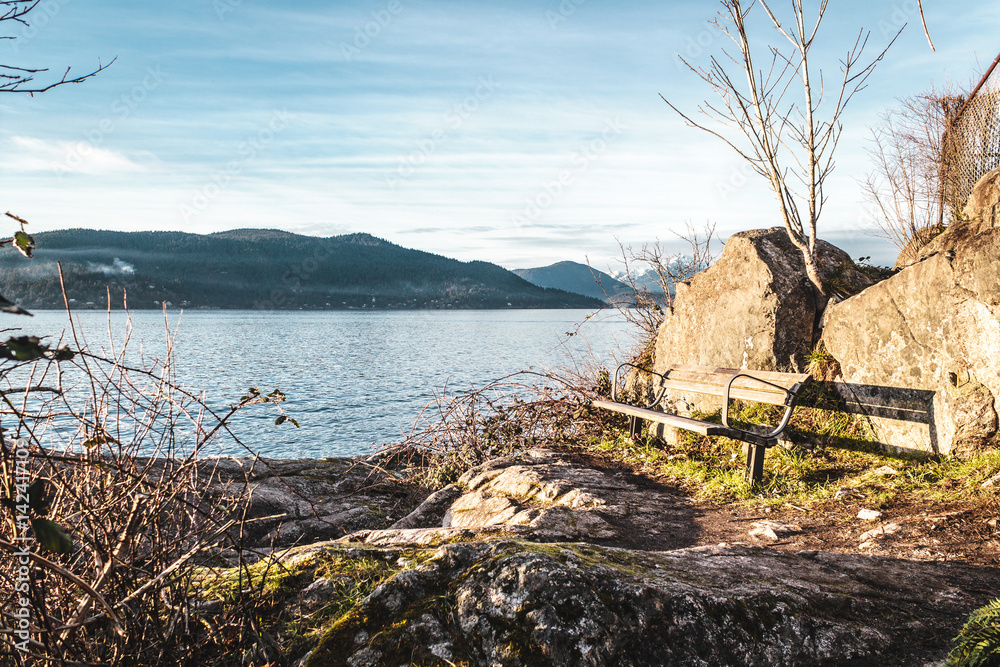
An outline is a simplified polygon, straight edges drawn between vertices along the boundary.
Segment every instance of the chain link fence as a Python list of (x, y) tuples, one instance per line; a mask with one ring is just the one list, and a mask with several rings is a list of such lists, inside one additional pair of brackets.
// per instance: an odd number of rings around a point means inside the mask
[(961, 212), (976, 183), (987, 173), (1000, 165), (1000, 70), (996, 61), (964, 104), (956, 104), (962, 99), (954, 98), (944, 101), (946, 118), (952, 118), (944, 138), (942, 186), (945, 206), (954, 213)]

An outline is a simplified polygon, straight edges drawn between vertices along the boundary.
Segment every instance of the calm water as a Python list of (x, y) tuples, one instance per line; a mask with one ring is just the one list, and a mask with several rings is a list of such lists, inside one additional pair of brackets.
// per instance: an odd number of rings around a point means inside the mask
[[(186, 388), (205, 391), (210, 406), (225, 409), (254, 385), (266, 392), (279, 387), (288, 397), (285, 410), (300, 422), (301, 428), (272, 425), (278, 413), (264, 406), (251, 407), (237, 415), (233, 431), (252, 449), (271, 457), (338, 456), (369, 452), (376, 446), (401, 440), (411, 429), (421, 409), (447, 386), (448, 393), (458, 393), (522, 369), (588, 365), (593, 361), (609, 363), (633, 346), (633, 330), (619, 316), (601, 313), (587, 321), (588, 310), (508, 310), (502, 311), (347, 311), (325, 312), (199, 311), (169, 314), (175, 338), (174, 359), (177, 382)], [(162, 358), (167, 347), (163, 313), (141, 310), (132, 314), (131, 358)], [(91, 350), (108, 349), (108, 313), (88, 311), (75, 314)], [(36, 312), (35, 317), (5, 322), (22, 326), (25, 333), (58, 335), (66, 326), (66, 315), (60, 312)], [(112, 313), (110, 329), (118, 342), (126, 330), (125, 315)], [(229, 445), (223, 453), (246, 453)]]

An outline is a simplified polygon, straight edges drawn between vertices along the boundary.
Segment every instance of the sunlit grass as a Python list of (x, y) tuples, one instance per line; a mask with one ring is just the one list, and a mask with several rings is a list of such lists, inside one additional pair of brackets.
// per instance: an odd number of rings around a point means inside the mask
[[(996, 494), (996, 487), (982, 487), (982, 483), (1000, 471), (1000, 451), (985, 451), (965, 459), (941, 456), (895, 455), (881, 450), (872, 440), (870, 426), (859, 417), (841, 412), (811, 408), (798, 408), (790, 428), (820, 439), (811, 448), (775, 446), (769, 449), (765, 458), (762, 484), (752, 488), (745, 478), (745, 451), (742, 443), (725, 438), (700, 436), (682, 431), (673, 445), (645, 435), (631, 440), (624, 431), (608, 430), (600, 440), (589, 442), (589, 448), (609, 454), (622, 462), (640, 466), (660, 478), (680, 483), (702, 500), (757, 506), (791, 504), (807, 508), (835, 499), (838, 492), (848, 492), (864, 504), (878, 508), (904, 497), (919, 503), (992, 501)], [(776, 413), (770, 406), (736, 410), (730, 421), (772, 423)], [(719, 413), (691, 415), (705, 421), (720, 421)]]

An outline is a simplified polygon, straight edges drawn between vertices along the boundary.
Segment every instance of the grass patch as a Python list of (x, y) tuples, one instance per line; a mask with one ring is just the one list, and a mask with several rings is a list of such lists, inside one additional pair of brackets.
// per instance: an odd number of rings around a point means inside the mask
[[(871, 507), (885, 506), (900, 498), (923, 502), (974, 502), (980, 498), (986, 503), (995, 497), (995, 489), (980, 484), (1000, 470), (1000, 451), (986, 451), (963, 460), (944, 456), (901, 455), (886, 453), (873, 442), (870, 427), (861, 417), (833, 410), (804, 407), (797, 408), (788, 432), (810, 435), (811, 447), (771, 447), (766, 454), (762, 484), (753, 489), (745, 479), (745, 455), (742, 442), (719, 437), (704, 437), (685, 431), (679, 432), (675, 445), (646, 435), (631, 440), (624, 429), (607, 428), (600, 438), (592, 438), (585, 446), (663, 478), (676, 480), (699, 499), (760, 507), (789, 503), (809, 508), (833, 499), (839, 490), (847, 490)], [(757, 405), (735, 407), (730, 416), (731, 423), (773, 424), (780, 408)], [(693, 414), (696, 419), (721, 423), (720, 412)]]

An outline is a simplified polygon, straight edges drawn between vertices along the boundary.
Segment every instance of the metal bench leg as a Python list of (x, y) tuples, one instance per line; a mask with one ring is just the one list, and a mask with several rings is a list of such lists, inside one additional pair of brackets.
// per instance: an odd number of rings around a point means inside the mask
[(642, 423), (639, 417), (631, 416), (629, 418), (629, 434), (630, 438), (634, 439), (641, 434), (642, 427)]
[(762, 482), (763, 466), (765, 456), (767, 448), (761, 445), (748, 444), (746, 475), (752, 486), (757, 486)]

